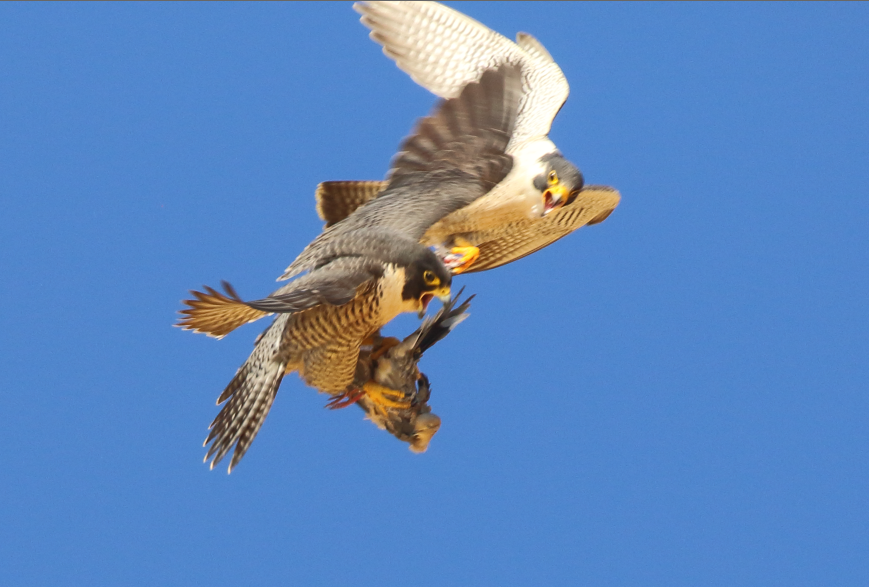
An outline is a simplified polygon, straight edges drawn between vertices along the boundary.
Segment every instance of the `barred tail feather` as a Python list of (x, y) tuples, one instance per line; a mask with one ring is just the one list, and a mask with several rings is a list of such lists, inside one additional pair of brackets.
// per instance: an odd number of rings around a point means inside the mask
[(280, 351), (281, 341), (289, 316), (283, 315), (277, 318), (257, 343), (253, 352), (218, 399), (218, 404), (226, 402), (210, 427), (210, 431), (204, 445), (211, 443), (204, 460), (212, 459), (211, 468), (220, 462), (229, 451), (235, 447), (228, 469), (230, 473), (247, 451), (261, 427), (273, 402), (286, 369), (287, 360)]
[(329, 227), (350, 215), (358, 208), (372, 199), (385, 189), (387, 182), (381, 181), (327, 181), (319, 184), (315, 192), (317, 212), (321, 219), (327, 222), (325, 227)]
[(196, 299), (182, 301), (189, 307), (178, 312), (183, 315), (175, 325), (183, 329), (206, 334), (219, 339), (244, 324), (258, 320), (269, 313), (252, 308), (244, 303), (232, 286), (224, 280), (222, 284), (227, 296), (208, 286), (204, 286), (206, 293), (195, 291), (190, 292)]

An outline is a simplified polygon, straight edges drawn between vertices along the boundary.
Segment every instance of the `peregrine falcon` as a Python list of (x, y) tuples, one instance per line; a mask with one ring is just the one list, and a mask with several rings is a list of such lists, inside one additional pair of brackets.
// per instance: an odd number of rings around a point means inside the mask
[[(444, 101), (433, 115), (422, 120), (394, 161), (388, 186), (380, 196), (320, 235), (292, 263), (282, 279), (305, 274), (263, 299), (245, 303), (229, 288), (229, 296), (194, 293), (197, 300), (188, 300), (179, 327), (220, 336), (268, 312), (280, 314), (258, 339), (253, 352), (218, 399), (218, 404), (226, 402), (213, 423), (205, 444), (212, 443), (206, 455), (213, 467), (235, 446), (229, 471), (241, 460), (262, 425), (285, 374), (296, 370), (307, 384), (329, 394), (341, 394), (352, 388), (362, 343), (401, 312), (416, 311), (422, 315), (433, 296), (448, 301), (452, 275), (434, 252), (418, 243), (424, 231), (438, 219), (484, 195), (508, 174), (513, 159), (504, 152), (514, 126), (522, 83), (515, 67), (506, 66), (485, 73), (477, 83), (468, 84), (458, 97)], [(365, 386), (366, 395), (372, 402), (389, 403), (388, 390), (379, 385)]]
[(383, 46), (383, 52), (422, 86), (440, 97), (449, 98), (457, 95), (465, 84), (475, 81), (488, 69), (505, 63), (519, 66), (524, 86), (516, 123), (507, 152), (514, 157), (514, 165), (509, 175), (484, 197), (442, 219), (427, 230), (420, 242), (438, 248), (454, 273), (466, 271), (474, 264), (484, 262), (476, 269), (492, 268), (530, 254), (582, 225), (602, 220), (618, 203), (618, 193), (611, 188), (594, 188), (595, 209), (591, 211), (580, 202), (577, 210), (545, 225), (538, 221), (555, 211), (576, 201), (583, 187), (583, 178), (579, 170), (562, 155), (548, 137), (551, 123), (569, 95), (569, 86), (561, 70), (541, 43), (529, 34), (519, 33), (515, 43), (457, 11), (435, 2), (357, 2), (353, 7), (362, 15), (361, 22), (371, 30), (370, 37)]
[(393, 404), (381, 404), (371, 401), (366, 395), (353, 392), (332, 398), (331, 407), (343, 407), (354, 402), (366, 412), (368, 418), (376, 425), (408, 444), (412, 452), (424, 452), (440, 425), (440, 418), (431, 412), (428, 402), (430, 395), (430, 384), (428, 378), (418, 370), (418, 363), (424, 352), (441, 340), (469, 315), (467, 311), (474, 296), (470, 296), (460, 306), (455, 304), (461, 296), (461, 290), (452, 301), (444, 305), (433, 318), (427, 318), (417, 330), (402, 341), (375, 335), (360, 354), (354, 385), (357, 389), (362, 389), (364, 385), (376, 384), (402, 393), (403, 397)]

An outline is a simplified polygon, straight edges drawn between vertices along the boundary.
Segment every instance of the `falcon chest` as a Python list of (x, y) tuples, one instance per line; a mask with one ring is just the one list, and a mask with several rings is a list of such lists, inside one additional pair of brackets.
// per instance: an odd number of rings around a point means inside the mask
[(341, 306), (322, 305), (293, 315), (288, 330), (291, 345), (299, 350), (330, 346), (334, 347), (338, 343), (344, 343), (349, 350), (355, 347), (355, 352), (358, 356), (358, 347), (362, 341), (402, 312), (415, 310), (413, 301), (407, 302), (403, 301), (401, 296), (405, 279), (405, 269), (388, 264), (382, 277), (360, 286), (354, 299)]

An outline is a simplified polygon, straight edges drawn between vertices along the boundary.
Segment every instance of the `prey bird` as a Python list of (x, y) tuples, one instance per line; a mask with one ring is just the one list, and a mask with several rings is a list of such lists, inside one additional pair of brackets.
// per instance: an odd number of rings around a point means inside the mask
[(360, 353), (354, 384), (358, 390), (365, 385), (378, 385), (403, 393), (402, 402), (387, 404), (373, 402), (365, 394), (351, 395), (342, 402), (337, 396), (333, 401), (334, 407), (342, 407), (354, 401), (374, 424), (408, 444), (411, 451), (419, 453), (426, 450), (432, 437), (440, 427), (440, 418), (431, 412), (428, 402), (431, 392), (429, 379), (419, 371), (418, 364), (424, 352), (441, 340), (469, 315), (467, 311), (474, 296), (468, 298), (456, 307), (456, 303), (461, 296), (461, 290), (450, 303), (445, 304), (434, 317), (427, 318), (416, 331), (401, 341), (391, 337), (385, 338), (376, 334)]

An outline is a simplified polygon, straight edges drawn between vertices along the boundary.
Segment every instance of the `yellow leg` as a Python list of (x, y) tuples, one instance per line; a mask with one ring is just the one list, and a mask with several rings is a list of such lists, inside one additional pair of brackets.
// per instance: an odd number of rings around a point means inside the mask
[(365, 392), (357, 388), (346, 391), (343, 393), (335, 395), (326, 403), (325, 407), (332, 410), (341, 409), (354, 404), (363, 396), (365, 395)]
[(405, 396), (403, 393), (381, 385), (373, 381), (369, 381), (362, 387), (367, 396), (372, 402), (381, 406), (402, 409), (407, 409), (411, 407), (411, 402), (402, 400)]

